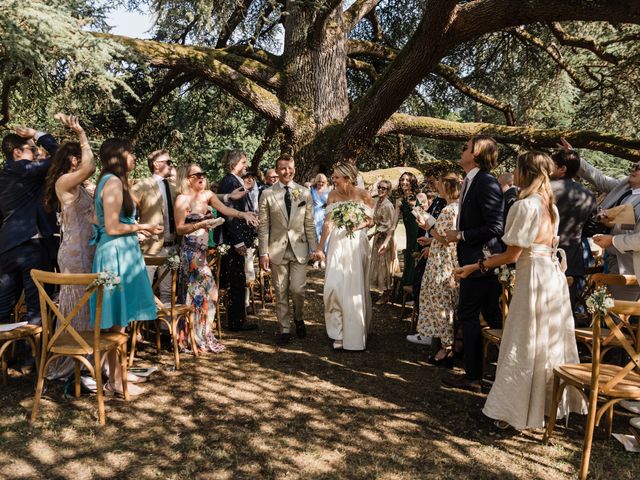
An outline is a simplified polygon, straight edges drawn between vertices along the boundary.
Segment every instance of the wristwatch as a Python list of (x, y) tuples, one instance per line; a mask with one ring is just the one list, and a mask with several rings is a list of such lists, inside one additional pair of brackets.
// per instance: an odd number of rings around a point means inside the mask
[(464, 232), (460, 231), (457, 231), (456, 236), (456, 240), (459, 241), (463, 240), (463, 237), (462, 233)]

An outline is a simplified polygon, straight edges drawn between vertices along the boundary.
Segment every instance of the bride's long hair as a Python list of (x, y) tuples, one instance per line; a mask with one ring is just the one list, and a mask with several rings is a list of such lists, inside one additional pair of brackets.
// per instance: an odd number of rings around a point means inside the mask
[(554, 166), (553, 162), (549, 156), (542, 152), (532, 150), (519, 155), (517, 159), (517, 164), (516, 169), (518, 186), (521, 188), (519, 198), (522, 199), (534, 194), (540, 195), (546, 208), (548, 209), (552, 221), (556, 222), (556, 214), (554, 210), (554, 196), (550, 182), (550, 176), (553, 170)]

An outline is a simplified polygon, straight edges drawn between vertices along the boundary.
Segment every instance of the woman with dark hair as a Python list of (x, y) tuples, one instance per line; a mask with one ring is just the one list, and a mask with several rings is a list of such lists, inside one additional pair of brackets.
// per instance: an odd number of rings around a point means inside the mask
[[(91, 272), (94, 253), (94, 247), (89, 245), (92, 232), (91, 224), (94, 216), (93, 199), (82, 184), (95, 172), (94, 156), (85, 133), (77, 118), (58, 113), (55, 117), (77, 134), (79, 142), (66, 142), (59, 147), (53, 159), (45, 185), (44, 200), (45, 209), (50, 212), (58, 212), (62, 235), (58, 256), (59, 269), (61, 273), (86, 273)], [(84, 286), (62, 285), (59, 294), (59, 307), (62, 314), (66, 316), (73, 310), (86, 291)], [(55, 360), (48, 370), (47, 379), (65, 379), (74, 373), (74, 360), (68, 357)], [(89, 307), (86, 303), (70, 324), (77, 330), (90, 330), (90, 314)]]
[[(456, 272), (456, 278), (465, 278), (477, 270), (482, 272), (516, 262), (515, 286), (500, 348), (495, 380), (482, 412), (496, 421), (496, 426), (503, 429), (510, 425), (515, 429), (542, 428), (551, 402), (553, 371), (555, 366), (567, 363), (579, 363), (573, 318), (566, 279), (563, 272), (566, 267), (564, 251), (557, 249), (559, 217), (550, 183), (550, 175), (554, 168), (552, 160), (545, 153), (530, 151), (518, 156), (514, 182), (521, 188), (519, 200), (514, 203), (508, 214), (503, 241), (508, 246), (505, 252), (459, 268)], [(571, 412), (586, 413), (586, 406), (579, 393), (572, 389), (566, 389), (560, 402), (557, 414), (559, 420)], [(563, 260), (562, 265), (558, 258), (559, 252)]]
[(404, 260), (404, 264), (401, 285), (413, 285), (414, 281), (415, 263), (415, 258), (413, 254), (417, 251), (417, 241), (419, 233), (419, 228), (415, 217), (412, 212), (415, 207), (421, 205), (416, 197), (419, 192), (417, 177), (412, 172), (404, 172), (399, 179), (400, 198), (397, 199), (395, 205), (395, 218), (393, 228), (389, 229), (387, 237), (378, 250), (379, 254), (383, 255), (386, 251), (394, 234), (401, 217), (406, 231), (406, 247), (403, 254)]
[[(94, 203), (97, 221), (91, 243), (97, 245), (93, 265), (93, 273), (109, 272), (120, 277), (120, 284), (113, 288), (105, 288), (102, 305), (102, 327), (112, 332), (122, 332), (131, 321), (154, 320), (158, 316), (152, 289), (139, 245), (137, 233), (147, 236), (161, 234), (164, 226), (148, 224), (135, 224), (135, 201), (129, 190), (128, 174), (135, 166), (135, 157), (131, 152), (130, 141), (122, 139), (107, 139), (100, 148), (100, 156), (102, 171), (97, 184)], [(105, 393), (122, 393), (122, 373), (116, 357), (116, 351), (111, 351), (108, 356), (109, 370), (109, 382), (105, 387)], [(134, 396), (143, 393), (142, 389), (134, 385), (128, 385), (129, 394)], [(91, 299), (91, 318), (95, 318), (95, 294)], [(129, 376), (128, 381), (138, 380)]]

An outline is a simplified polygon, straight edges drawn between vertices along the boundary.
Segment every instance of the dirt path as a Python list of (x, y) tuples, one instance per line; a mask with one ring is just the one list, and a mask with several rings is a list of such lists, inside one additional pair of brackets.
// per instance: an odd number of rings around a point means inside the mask
[[(7, 387), (0, 386), (0, 478), (65, 478), (77, 480), (93, 478), (229, 479), (296, 478), (313, 479), (354, 478), (399, 479), (498, 478), (557, 479), (574, 477), (580, 461), (583, 418), (572, 416), (568, 430), (560, 426), (550, 446), (540, 445), (541, 432), (512, 433), (497, 431), (480, 412), (485, 396), (440, 388), (441, 369), (425, 364), (425, 350), (404, 340), (408, 323), (398, 321), (398, 306), (375, 307), (373, 327), (368, 350), (361, 353), (333, 352), (325, 335), (322, 314), (322, 278), (312, 272), (307, 299), (308, 338), (294, 341), (288, 348), (276, 348), (272, 342), (276, 324), (271, 307), (260, 312), (258, 332), (225, 335), (226, 352), (195, 359), (185, 354), (181, 371), (172, 371), (171, 355), (165, 353), (159, 363), (154, 354), (143, 354), (137, 365), (158, 365), (160, 369), (149, 384), (150, 393), (132, 402), (107, 399), (107, 427), (97, 427), (95, 397), (64, 401), (60, 384), (50, 383), (39, 422), (33, 427), (26, 421), (35, 377), (11, 378)], [(592, 478), (636, 479), (640, 477), (640, 455), (625, 453), (617, 441), (596, 439), (592, 460)], [(617, 416), (616, 432), (624, 430), (629, 417)]]

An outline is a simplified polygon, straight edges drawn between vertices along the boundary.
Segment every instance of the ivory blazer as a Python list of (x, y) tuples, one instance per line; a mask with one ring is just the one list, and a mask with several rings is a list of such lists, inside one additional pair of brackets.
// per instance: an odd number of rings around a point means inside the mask
[(263, 191), (259, 203), (259, 211), (260, 223), (258, 231), (259, 252), (261, 256), (268, 254), (270, 261), (277, 265), (281, 263), (288, 246), (290, 244), (299, 264), (308, 261), (309, 252), (317, 249), (318, 241), (313, 216), (313, 204), (310, 190), (292, 182), (292, 191), (291, 214), (288, 218), (284, 201), (285, 189), (278, 183)]
[[(165, 225), (164, 216), (169, 213), (165, 211), (162, 193), (156, 179), (152, 176), (137, 181), (134, 185), (131, 190), (137, 201), (137, 208), (140, 223), (144, 223)], [(162, 249), (164, 245), (164, 238), (165, 232), (161, 234), (152, 236), (141, 242), (140, 246), (144, 255), (157, 255)], [(176, 192), (175, 185), (169, 180), (169, 187), (171, 195), (172, 203), (175, 206)]]

